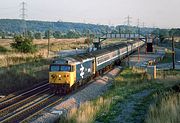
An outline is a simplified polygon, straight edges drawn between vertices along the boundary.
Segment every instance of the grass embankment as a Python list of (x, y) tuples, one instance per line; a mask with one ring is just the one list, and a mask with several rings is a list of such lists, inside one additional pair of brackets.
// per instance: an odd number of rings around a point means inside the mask
[(39, 49), (38, 52), (37, 52), (33, 54), (26, 54), (17, 52), (12, 49), (11, 50), (10, 43), (12, 43), (12, 40), (0, 40), (0, 79), (0, 95), (6, 95), (13, 92), (28, 88), (34, 85), (35, 84), (37, 84), (43, 80), (47, 80), (48, 78), (48, 66), (51, 60), (47, 59), (47, 50), (43, 50)]
[(8, 94), (13, 92), (16, 91), (30, 87), (37, 83), (48, 79), (48, 66), (50, 62), (50, 60), (42, 58), (43, 57), (37, 56), (33, 56), (29, 55), (29, 56), (26, 55), (18, 56), (19, 55), (11, 57), (6, 56), (5, 58), (0, 59), (1, 62), (0, 67), (1, 65), (0, 72), (0, 94)]
[(164, 93), (160, 95), (159, 96), (160, 99), (159, 100), (156, 104), (150, 106), (150, 107), (147, 119), (146, 118), (146, 123), (179, 123), (180, 121), (180, 116), (179, 118), (180, 112), (180, 93), (175, 93), (169, 92), (165, 94)]
[(178, 123), (180, 120), (180, 116), (179, 118), (180, 112), (180, 75), (180, 71), (162, 71), (164, 72), (159, 72), (159, 76), (165, 80), (161, 81), (162, 85), (163, 84), (165, 89), (154, 95), (154, 103), (150, 105), (147, 117), (148, 118), (144, 121), (147, 123)]
[[(131, 117), (127, 119), (129, 123), (130, 122), (141, 122), (145, 121), (145, 117), (147, 113), (149, 105), (155, 100), (155, 97), (159, 99), (159, 95), (155, 93), (158, 92), (164, 92), (163, 90), (168, 87), (170, 87), (178, 82), (180, 73), (175, 71), (176, 72), (158, 72), (158, 79), (156, 80), (150, 80), (149, 76), (142, 71), (129, 69), (125, 69), (120, 75), (115, 78), (114, 82), (107, 92), (106, 92), (100, 97), (95, 100), (86, 102), (86, 103), (81, 105), (78, 109), (76, 108), (72, 109), (65, 120), (59, 122), (64, 122), (85, 123), (83, 122), (89, 123), (97, 121), (102, 122), (107, 122), (105, 123), (111, 122), (118, 117), (118, 115), (124, 116), (128, 115)], [(127, 103), (132, 101), (136, 102), (134, 105), (132, 112), (129, 113), (131, 114), (123, 114), (123, 105), (126, 106)], [(133, 95), (144, 91), (145, 90), (149, 91), (149, 94), (141, 99), (136, 99), (136, 94), (134, 98), (133, 99)], [(164, 81), (164, 76), (166, 79), (166, 81)], [(124, 107), (124, 108), (128, 108), (129, 107)]]
[(5, 53), (9, 51), (6, 47), (0, 46), (0, 51), (1, 53)]

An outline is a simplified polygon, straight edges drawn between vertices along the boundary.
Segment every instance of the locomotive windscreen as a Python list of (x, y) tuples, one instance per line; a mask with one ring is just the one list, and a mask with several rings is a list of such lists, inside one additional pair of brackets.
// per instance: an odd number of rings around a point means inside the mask
[(64, 71), (67, 72), (65, 71), (70, 72), (71, 70), (71, 66), (69, 65), (51, 65), (50, 68), (51, 73), (52, 72), (60, 71)]

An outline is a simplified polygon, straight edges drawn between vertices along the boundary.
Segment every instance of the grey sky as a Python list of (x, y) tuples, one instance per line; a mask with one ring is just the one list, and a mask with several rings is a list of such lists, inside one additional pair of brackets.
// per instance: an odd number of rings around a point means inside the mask
[[(163, 28), (180, 27), (180, 0), (24, 0), (27, 4), (27, 12), (28, 16), (27, 19), (40, 20), (46, 20), (57, 21), (59, 20), (75, 22), (82, 22), (100, 24), (112, 24), (110, 25), (124, 24), (126, 16), (130, 15), (132, 18), (132, 24), (137, 26), (137, 19), (140, 18), (141, 26), (143, 21), (146, 26), (151, 26), (155, 25), (155, 26)], [(20, 12), (20, 4), (23, 0), (1, 0), (0, 5), (0, 18), (19, 18)]]

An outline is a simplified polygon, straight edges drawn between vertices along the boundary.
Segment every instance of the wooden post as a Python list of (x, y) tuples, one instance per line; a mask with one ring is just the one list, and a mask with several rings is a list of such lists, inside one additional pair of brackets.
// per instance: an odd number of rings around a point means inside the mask
[(156, 70), (156, 66), (154, 66), (154, 79), (158, 78), (157, 77)]
[(172, 59), (173, 65), (173, 69), (175, 69), (175, 55), (174, 42), (174, 36), (172, 36)]
[(147, 54), (147, 43), (148, 37), (146, 35), (145, 41), (146, 45), (145, 54)]
[(138, 64), (140, 61), (140, 48), (138, 46)]
[(50, 54), (50, 30), (48, 30), (48, 58)]

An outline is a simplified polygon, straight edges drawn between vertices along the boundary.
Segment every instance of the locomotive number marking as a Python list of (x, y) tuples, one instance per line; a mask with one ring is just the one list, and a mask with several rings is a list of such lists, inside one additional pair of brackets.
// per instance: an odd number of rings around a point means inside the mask
[(85, 69), (83, 65), (81, 63), (81, 65), (80, 72), (81, 70), (80, 74), (81, 78), (84, 78), (84, 69)]

